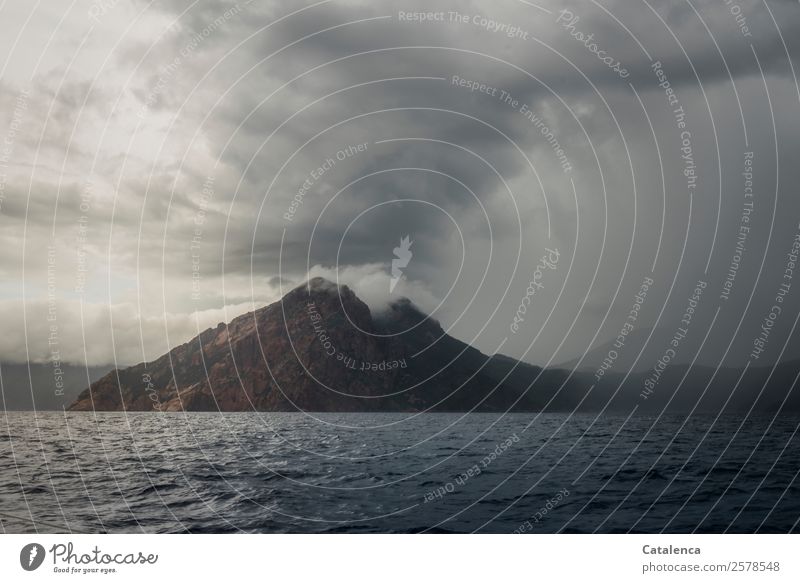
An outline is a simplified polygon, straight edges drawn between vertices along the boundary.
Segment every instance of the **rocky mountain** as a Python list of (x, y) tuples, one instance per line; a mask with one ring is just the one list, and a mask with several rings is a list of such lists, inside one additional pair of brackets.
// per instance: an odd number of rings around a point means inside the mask
[(53, 410), (62, 411), (64, 407), (69, 406), (86, 387), (87, 383), (92, 383), (108, 373), (112, 366), (90, 366), (48, 362), (44, 363), (32, 363), (0, 363), (0, 411), (29, 410)]
[(381, 314), (375, 314), (346, 286), (340, 286), (318, 277), (288, 293), (282, 300), (206, 331), (154, 361), (110, 372), (81, 393), (69, 409), (75, 411), (97, 410), (230, 411), (469, 411), (531, 410), (541, 406), (527, 385), (541, 369), (504, 357), (490, 357), (445, 333), (439, 323), (416, 309), (408, 299), (399, 299)]
[(785, 362), (776, 367), (724, 368), (669, 366), (655, 380), (653, 371), (630, 371), (615, 366), (599, 382), (593, 373), (566, 368), (544, 369), (501, 355), (488, 356), (445, 333), (439, 323), (419, 311), (408, 299), (401, 299), (376, 315), (349, 289), (318, 277), (288, 293), (282, 300), (206, 331), (154, 361), (111, 371), (82, 392), (68, 409), (75, 411), (182, 411), (328, 411), (335, 412), (426, 411), (516, 411), (629, 413), (635, 408), (640, 414), (746, 412), (800, 412), (800, 390), (793, 390), (800, 371), (800, 361)]

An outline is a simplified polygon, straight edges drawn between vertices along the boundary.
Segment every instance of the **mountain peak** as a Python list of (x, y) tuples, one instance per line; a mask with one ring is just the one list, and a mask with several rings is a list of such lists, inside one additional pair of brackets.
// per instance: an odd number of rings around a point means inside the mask
[(384, 310), (376, 313), (374, 317), (376, 324), (390, 332), (395, 333), (401, 333), (416, 327), (423, 326), (429, 329), (434, 336), (440, 336), (445, 334), (438, 321), (423, 312), (409, 299), (405, 297), (401, 297), (389, 303)]
[(280, 301), (205, 332), (153, 362), (111, 372), (85, 390), (71, 406), (71, 410), (113, 410), (332, 411), (408, 411), (426, 409), (459, 411), (473, 409), (496, 410), (510, 406), (519, 393), (501, 386), (487, 397), (487, 391), (498, 383), (483, 370), (488, 357), (445, 333), (438, 322), (417, 308), (408, 298), (398, 298), (374, 316), (366, 304), (347, 286), (317, 276), (288, 292)]
[(351, 288), (344, 284), (337, 283), (322, 277), (317, 276), (299, 285), (285, 295), (282, 301), (293, 300), (305, 300), (324, 299), (324, 296), (336, 297), (340, 298), (343, 304), (362, 301), (356, 295)]

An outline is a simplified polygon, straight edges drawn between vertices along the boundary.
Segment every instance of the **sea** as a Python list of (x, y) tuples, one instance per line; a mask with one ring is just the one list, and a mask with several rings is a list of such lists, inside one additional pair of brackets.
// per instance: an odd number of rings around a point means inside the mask
[(77, 413), (55, 412), (0, 412), (0, 533), (137, 533), (629, 533), (784, 533), (800, 531), (800, 443), (797, 416), (615, 416), (587, 414), (327, 413)]

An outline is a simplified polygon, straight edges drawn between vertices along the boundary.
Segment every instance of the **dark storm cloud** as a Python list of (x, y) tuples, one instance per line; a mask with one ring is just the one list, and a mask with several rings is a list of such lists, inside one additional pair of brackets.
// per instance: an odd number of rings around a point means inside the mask
[[(470, 15), (468, 22), (402, 22), (398, 13), (432, 9), (429, 4), (404, 2), (312, 4), (211, 2), (134, 3), (102, 15), (106, 35), (121, 16), (120, 33), (142, 12), (128, 37), (96, 40), (100, 56), (66, 75), (63, 60), (36, 75), (26, 133), (19, 137), (2, 213), (14, 234), (6, 236), (4, 273), (11, 281), (21, 277), (22, 258), (39, 268), (25, 271), (35, 289), (45, 290), (43, 262), (55, 214), (61, 288), (67, 297), (75, 274), (76, 233), (82, 216), (88, 216), (92, 302), (133, 303), (153, 322), (166, 312), (179, 319), (180, 341), (192, 334), (191, 310), (216, 310), (235, 303), (242, 310), (270, 300), (304, 278), (310, 265), (328, 276), (341, 270), (378, 305), (394, 247), (407, 234), (415, 240), (406, 289), (426, 305), (448, 297), (438, 317), (460, 336), (490, 351), (508, 335), (508, 325), (544, 247), (561, 249), (564, 258), (521, 335), (510, 337), (504, 350), (521, 357), (554, 305), (555, 313), (529, 359), (540, 362), (567, 336), (563, 350), (570, 356), (617, 333), (631, 296), (658, 255), (655, 289), (642, 325), (654, 325), (662, 304), (672, 293), (662, 324), (670, 328), (683, 308), (686, 289), (703, 276), (717, 289), (726, 272), (741, 213), (741, 166), (744, 150), (756, 151), (759, 198), (747, 262), (743, 263), (733, 303), (744, 308), (769, 236), (776, 179), (771, 114), (775, 115), (781, 155), (780, 185), (796, 184), (797, 170), (787, 153), (797, 146), (797, 93), (789, 60), (797, 61), (800, 20), (796, 3), (756, 3), (740, 2), (751, 36), (745, 36), (727, 5), (675, 2), (543, 4), (551, 14), (524, 3), (450, 3), (434, 9)], [(661, 65), (688, 116), (700, 186), (689, 213), (680, 137), (670, 105), (640, 44)], [(783, 245), (792, 232), (796, 205), (783, 193), (771, 245)], [(570, 32), (588, 35), (630, 73), (622, 79)], [(471, 22), (476, 15), (523, 29), (529, 39), (513, 38)], [(454, 75), (496, 89), (493, 95), (452, 84)], [(556, 22), (562, 9), (580, 18), (570, 30)], [(201, 273), (202, 300), (188, 302), (196, 273)], [(88, 178), (94, 181), (89, 212), (80, 209)], [(77, 20), (59, 34), (78, 38), (86, 24)], [(759, 279), (767, 282), (782, 269), (779, 257)], [(41, 51), (46, 37), (29, 36), (27, 51)], [(134, 334), (120, 349), (128, 355), (140, 350)], [(13, 101), (13, 89), (2, 84), (3, 102)], [(556, 151), (559, 147), (572, 170), (565, 172)], [(749, 145), (744, 144), (741, 114), (747, 122)], [(12, 287), (4, 295), (12, 302), (21, 291)], [(366, 150), (336, 157), (361, 143)], [(543, 124), (553, 132), (551, 142), (540, 130)]]

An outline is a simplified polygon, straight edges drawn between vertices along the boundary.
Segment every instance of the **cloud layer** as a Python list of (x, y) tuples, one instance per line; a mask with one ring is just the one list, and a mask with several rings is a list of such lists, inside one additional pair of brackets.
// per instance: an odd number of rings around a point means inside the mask
[[(1, 308), (7, 332), (0, 343), (0, 362), (48, 358), (49, 306), (55, 304), (64, 360), (102, 364), (150, 359), (202, 329), (274, 300), (312, 273), (348, 283), (376, 310), (397, 295), (408, 295), (461, 339), (538, 363), (567, 360), (616, 335), (645, 276), (655, 281), (636, 326), (677, 327), (697, 280), (708, 281), (710, 291), (695, 322), (714, 328), (703, 358), (716, 363), (733, 335), (747, 348), (776, 293), (798, 225), (797, 164), (800, 95), (795, 77), (800, 35), (800, 11), (796, 2), (741, 2), (737, 14), (725, 3), (703, 6), (688, 2), (510, 3), (320, 2), (314, 3), (119, 2), (8, 8), (0, 26), (0, 54), (7, 55), (0, 77), (0, 139), (7, 151), (0, 172)], [(510, 325), (545, 249), (558, 249), (564, 261), (543, 281), (524, 324), (512, 335)], [(388, 292), (394, 250), (406, 235), (415, 241), (400, 285)], [(749, 229), (728, 300), (721, 297), (744, 225)], [(753, 199), (744, 197), (745, 157), (752, 152)], [(790, 333), (789, 317), (778, 323), (781, 334)], [(754, 203), (746, 225), (741, 218), (748, 202)]]

